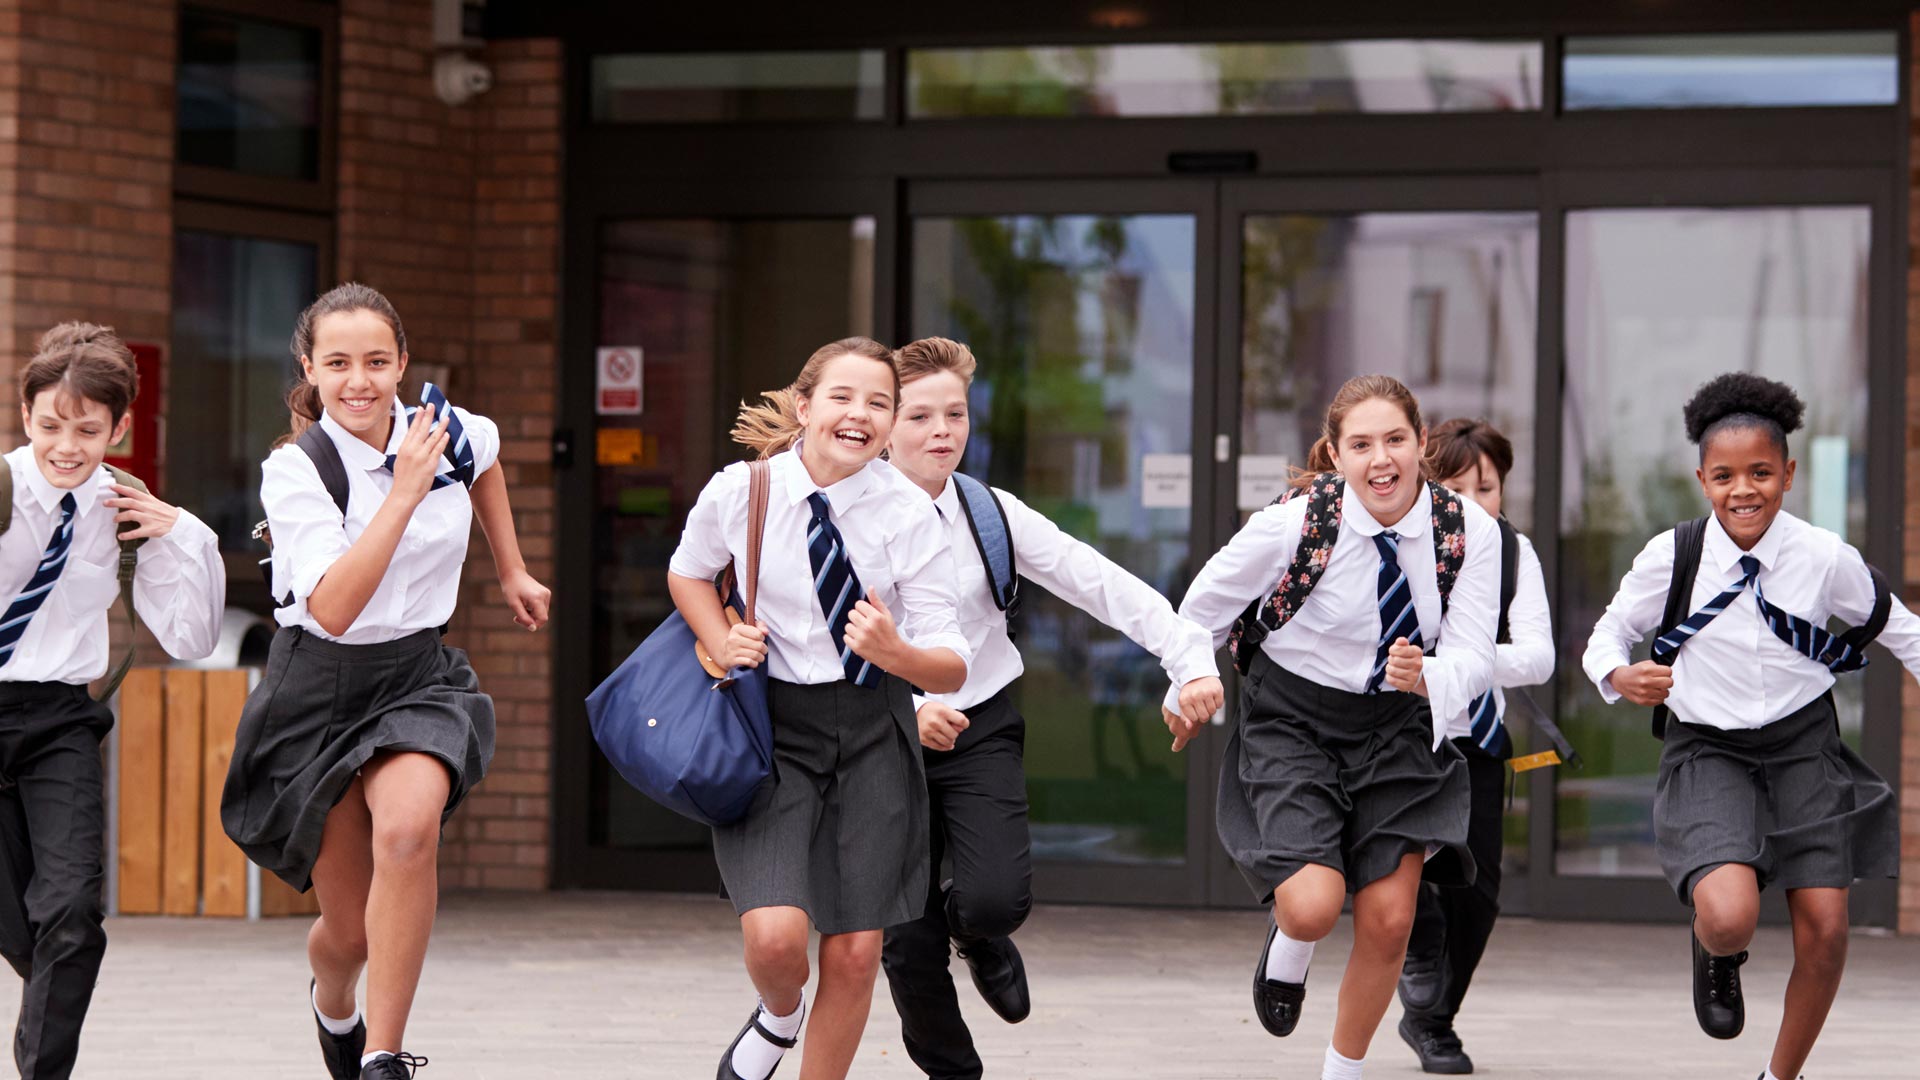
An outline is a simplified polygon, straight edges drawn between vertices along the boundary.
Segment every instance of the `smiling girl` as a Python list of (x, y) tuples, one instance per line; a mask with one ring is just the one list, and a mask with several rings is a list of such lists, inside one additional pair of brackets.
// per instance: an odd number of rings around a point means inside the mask
[[(436, 862), (441, 826), (484, 775), (494, 752), (494, 710), (463, 653), (441, 639), (453, 613), (476, 511), (489, 540), (515, 622), (534, 630), (546, 621), (548, 592), (528, 575), (518, 553), (493, 421), (446, 404), (437, 390), (411, 415), (397, 395), (409, 358), (399, 316), (383, 295), (364, 285), (343, 284), (321, 297), (298, 318), (293, 343), (303, 376), (290, 398), (297, 437), (265, 461), (261, 494), (273, 540), (273, 586), (280, 608), (267, 668), (243, 711), (221, 807), (224, 829), (252, 859), (299, 890), (315, 889), (321, 911), (309, 934), (310, 996), (326, 1067), (336, 1080), (403, 1080), (427, 1060), (402, 1051), (405, 1030), (438, 904)], [(354, 998), (363, 966), (368, 976), (364, 1023)]]
[[(1897, 811), (1890, 788), (1840, 739), (1831, 691), (1835, 674), (1863, 666), (1864, 656), (1826, 633), (1829, 617), (1868, 623), (1879, 601), (1887, 604), (1879, 639), (1910, 672), (1920, 675), (1920, 623), (1897, 598), (1887, 597), (1857, 550), (1837, 535), (1782, 510), (1797, 470), (1786, 437), (1800, 427), (1805, 406), (1788, 386), (1750, 374), (1727, 374), (1704, 385), (1684, 407), (1687, 434), (1699, 447), (1698, 478), (1712, 513), (1652, 539), (1636, 559), (1591, 637), (1582, 665), (1605, 699), (1667, 708), (1678, 723), (1666, 724), (1653, 812), (1656, 846), (1668, 882), (1693, 911), (1693, 993), (1696, 1018), (1706, 1034), (1730, 1040), (1744, 1028), (1744, 1002), (1738, 974), (1757, 925), (1760, 891), (1770, 885), (1784, 889), (1793, 925), (1794, 965), (1786, 988), (1784, 1013), (1763, 1080), (1797, 1078), (1826, 1019), (1840, 981), (1847, 950), (1849, 889), (1855, 879), (1896, 876), (1899, 853)], [(1689, 569), (1696, 576), (1673, 626), (1664, 625), (1669, 590)], [(1660, 634), (1655, 649), (1671, 662), (1630, 661), (1629, 648), (1651, 632)]]
[(714, 475), (697, 500), (669, 566), (668, 587), (678, 610), (712, 658), (727, 669), (768, 665), (768, 706), (774, 734), (774, 770), (742, 821), (714, 829), (715, 858), (742, 925), (746, 966), (760, 1000), (718, 1064), (718, 1080), (766, 1080), (799, 1037), (804, 1017), (802, 990), (809, 977), (809, 924), (819, 932), (819, 983), (800, 1074), (803, 1080), (838, 1080), (847, 1074), (870, 1011), (884, 928), (918, 917), (928, 892), (928, 803), (909, 684), (933, 693), (955, 692), (965, 682), (971, 651), (957, 624), (950, 544), (930, 499), (879, 456), (893, 430), (901, 390), (891, 350), (870, 339), (855, 336), (823, 346), (810, 357), (790, 387), (766, 394), (767, 405), (743, 407), (733, 438), (768, 460), (771, 474), (755, 622), (729, 625), (713, 580), (730, 564), (748, 566), (749, 467), (739, 462)]
[[(1351, 893), (1355, 933), (1322, 1075), (1329, 1080), (1358, 1080), (1366, 1051), (1395, 991), (1423, 874), (1441, 885), (1471, 882), (1475, 866), (1467, 849), (1469, 794), (1465, 761), (1435, 719), (1455, 716), (1489, 687), (1494, 664), (1501, 539), (1495, 521), (1476, 504), (1425, 480), (1421, 462), (1427, 439), (1416, 400), (1401, 383), (1384, 375), (1347, 381), (1333, 399), (1295, 496), (1258, 512), (1199, 573), (1179, 610), (1222, 641), (1250, 601), (1261, 605), (1243, 633), (1265, 632), (1246, 663), (1240, 723), (1230, 737), (1222, 767), (1217, 813), (1221, 843), (1274, 918), (1253, 979), (1257, 1015), (1271, 1035), (1288, 1036), (1298, 1021), (1313, 944), (1331, 931)], [(1198, 731), (1170, 690), (1164, 714), (1179, 743)]]

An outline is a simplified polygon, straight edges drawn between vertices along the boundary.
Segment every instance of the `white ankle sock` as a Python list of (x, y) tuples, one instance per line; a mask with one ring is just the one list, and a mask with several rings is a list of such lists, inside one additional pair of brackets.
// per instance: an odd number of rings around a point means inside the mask
[(1762, 1075), (1762, 1080), (1781, 1080), (1772, 1073), (1769, 1062)]
[[(749, 1029), (735, 1046), (731, 1059), (732, 1070), (745, 1080), (765, 1080), (782, 1059), (787, 1049), (767, 1041), (757, 1030)], [(792, 1039), (800, 1033), (804, 1016), (804, 997), (791, 1013), (785, 1016), (775, 1016), (762, 1001), (755, 1016), (761, 1027), (781, 1038)]]
[(1347, 1059), (1329, 1044), (1323, 1065), (1322, 1080), (1362, 1080), (1363, 1059)]
[(376, 1050), (365, 1053), (361, 1060), (362, 1070), (373, 1061), (381, 1057), (390, 1057), (395, 1056), (392, 1051), (380, 1050)]
[(331, 1033), (337, 1035), (348, 1035), (357, 1027), (361, 1019), (361, 1013), (357, 1005), (351, 1016), (344, 1020), (336, 1019), (326, 1014), (319, 1006), (317, 1000), (317, 986), (311, 990), (311, 999), (315, 1014), (322, 1026)]
[(1266, 959), (1265, 975), (1267, 979), (1296, 984), (1303, 983), (1315, 948), (1315, 943), (1296, 941), (1281, 931), (1276, 933)]

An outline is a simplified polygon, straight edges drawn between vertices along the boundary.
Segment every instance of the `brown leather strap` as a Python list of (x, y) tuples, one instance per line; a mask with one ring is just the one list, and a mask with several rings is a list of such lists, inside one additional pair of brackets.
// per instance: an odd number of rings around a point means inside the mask
[(750, 625), (755, 619), (757, 585), (766, 519), (770, 497), (770, 463), (764, 460), (750, 462), (750, 472), (747, 568), (745, 587), (745, 619)]

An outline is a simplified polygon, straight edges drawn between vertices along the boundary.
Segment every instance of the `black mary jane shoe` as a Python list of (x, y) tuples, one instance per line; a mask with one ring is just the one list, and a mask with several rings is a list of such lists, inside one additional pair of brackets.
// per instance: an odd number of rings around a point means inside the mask
[(1474, 1073), (1472, 1061), (1465, 1053), (1459, 1037), (1451, 1027), (1419, 1021), (1411, 1012), (1403, 1015), (1398, 1026), (1398, 1034), (1416, 1052), (1424, 1073), (1446, 1075), (1464, 1075)]
[(1704, 1032), (1715, 1039), (1730, 1040), (1741, 1034), (1744, 1026), (1744, 1007), (1739, 968), (1749, 958), (1745, 950), (1731, 956), (1717, 957), (1709, 954), (1696, 935), (1692, 935), (1692, 996), (1697, 1021)]
[(966, 961), (975, 987), (992, 1011), (1008, 1024), (1020, 1023), (1030, 1015), (1031, 1003), (1024, 963), (1019, 951), (1009, 937), (997, 937), (962, 946), (956, 952)]
[[(729, 1045), (720, 1060), (715, 1080), (745, 1080), (730, 1066), (734, 1052), (749, 1032), (757, 1032), (759, 1037), (782, 1049), (782, 1059), (785, 1051), (791, 1050), (798, 1043), (798, 1036), (787, 1038), (776, 1036), (758, 1022), (763, 1008), (757, 1003), (747, 1022)], [(768, 1070), (766, 1080), (770, 1079), (780, 1064), (777, 1060), (774, 1067)]]
[(363, 1067), (358, 1074), (358, 1080), (411, 1080), (419, 1068), (429, 1064), (426, 1057), (402, 1052), (377, 1058)]
[[(357, 1022), (353, 1030), (345, 1035), (335, 1034), (322, 1024), (316, 1010), (315, 1021), (324, 1062), (332, 1080), (359, 1080), (362, 1074), (360, 1059), (365, 1054), (366, 1027), (363, 1019)], [(314, 983), (310, 982), (310, 1011), (313, 1005)]]
[(1256, 1014), (1266, 1031), (1276, 1037), (1286, 1037), (1293, 1032), (1300, 1016), (1305, 993), (1304, 982), (1292, 983), (1266, 978), (1266, 961), (1278, 932), (1277, 925), (1271, 925), (1257, 961), (1253, 979), (1253, 998)]

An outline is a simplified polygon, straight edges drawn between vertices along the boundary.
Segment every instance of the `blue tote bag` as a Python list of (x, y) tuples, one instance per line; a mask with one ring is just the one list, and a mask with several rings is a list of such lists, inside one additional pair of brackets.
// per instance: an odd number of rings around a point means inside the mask
[[(773, 741), (766, 701), (766, 666), (723, 672), (707, 658), (693, 631), (676, 610), (585, 700), (593, 736), (615, 770), (641, 793), (681, 815), (709, 825), (726, 825), (743, 818), (772, 768)], [(748, 565), (745, 581), (744, 622), (754, 620), (758, 572), (770, 483), (768, 463), (759, 460), (750, 465)], [(728, 589), (723, 583), (722, 596), (730, 623), (744, 620), (727, 598)]]

